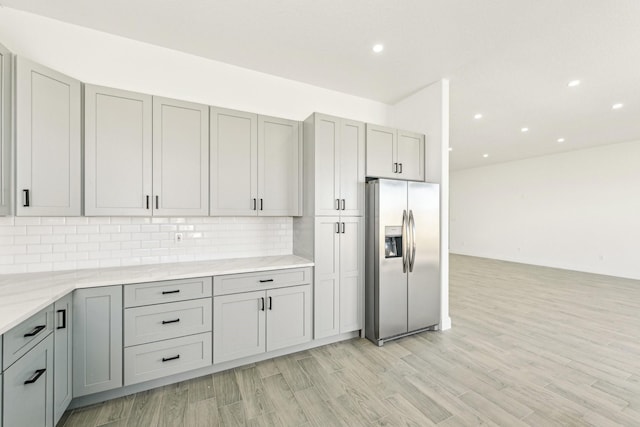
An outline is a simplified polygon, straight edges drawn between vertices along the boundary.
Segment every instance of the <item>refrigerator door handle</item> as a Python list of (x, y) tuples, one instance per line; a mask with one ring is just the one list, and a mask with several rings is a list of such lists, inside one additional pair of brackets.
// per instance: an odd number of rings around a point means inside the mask
[(407, 211), (403, 209), (402, 228), (402, 255), (403, 269), (403, 273), (407, 272), (408, 257), (407, 256), (407, 236), (408, 238), (407, 231)]
[(414, 216), (412, 210), (409, 210), (409, 226), (411, 230), (411, 255), (409, 259), (409, 272), (412, 272), (414, 267), (415, 262), (416, 248), (416, 229)]

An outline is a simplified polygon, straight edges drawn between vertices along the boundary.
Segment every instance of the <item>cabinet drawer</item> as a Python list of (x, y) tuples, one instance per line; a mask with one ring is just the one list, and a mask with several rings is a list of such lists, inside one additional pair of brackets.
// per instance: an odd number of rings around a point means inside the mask
[(214, 295), (222, 295), (248, 291), (261, 290), (312, 283), (312, 270), (310, 266), (303, 268), (298, 268), (279, 270), (275, 270), (252, 273), (248, 273), (219, 276), (214, 276)]
[(125, 346), (137, 345), (162, 340), (211, 331), (212, 327), (212, 298), (204, 298), (196, 300), (125, 309), (124, 318)]
[(169, 302), (181, 301), (212, 296), (211, 284), (212, 282), (211, 277), (202, 277), (200, 278), (175, 280), (134, 284), (124, 286), (124, 297), (125, 307), (131, 307), (148, 305)]
[(52, 402), (53, 390), (53, 337), (51, 334), (38, 344), (8, 369), (4, 372), (4, 410), (3, 417), (5, 426), (39, 426), (48, 427), (53, 425), (53, 406)]
[(50, 305), (4, 334), (3, 357), (3, 369), (7, 368), (32, 348), (53, 330), (53, 305)]
[(167, 376), (211, 365), (212, 361), (212, 337), (211, 332), (126, 348), (124, 352), (124, 360), (125, 368), (124, 381), (125, 385), (129, 385)]

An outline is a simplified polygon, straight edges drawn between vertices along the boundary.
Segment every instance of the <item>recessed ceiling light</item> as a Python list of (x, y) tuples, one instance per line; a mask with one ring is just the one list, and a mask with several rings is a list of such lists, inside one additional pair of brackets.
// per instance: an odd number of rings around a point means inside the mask
[(521, 132), (522, 132), (524, 133), (529, 131), (529, 128), (525, 127), (523, 127), (522, 129), (521, 127)]
[(384, 49), (384, 45), (382, 44), (375, 44), (372, 49), (373, 49), (373, 52), (377, 53), (381, 53)]
[(489, 154), (483, 154), (483, 158), (485, 158), (489, 157)]
[(573, 80), (568, 83), (568, 87), (575, 87), (580, 85), (580, 80)]
[(565, 138), (561, 138), (557, 139), (558, 144), (559, 143), (561, 143), (565, 142)]
[(621, 109), (623, 106), (623, 104), (621, 103), (617, 103), (612, 105), (612, 109), (617, 110), (617, 109)]
[(484, 116), (480, 113), (478, 113), (474, 115), (474, 119), (480, 119)]

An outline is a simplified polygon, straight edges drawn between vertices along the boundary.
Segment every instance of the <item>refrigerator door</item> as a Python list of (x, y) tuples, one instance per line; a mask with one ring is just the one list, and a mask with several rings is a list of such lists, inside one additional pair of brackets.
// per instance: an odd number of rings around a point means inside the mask
[(411, 247), (408, 248), (410, 271), (408, 275), (408, 331), (412, 331), (438, 324), (440, 315), (440, 305), (439, 224), (439, 185), (415, 182), (408, 182), (408, 205), (410, 221), (409, 228)]
[[(403, 264), (408, 265), (408, 258), (406, 228), (406, 220), (407, 216), (402, 214), (406, 211), (407, 203), (407, 181), (379, 180), (377, 187), (378, 194), (375, 210), (375, 219), (379, 238), (376, 244), (378, 253), (377, 277), (376, 290), (378, 329), (378, 339), (389, 337), (407, 332), (407, 273), (403, 273)], [(389, 256), (385, 246), (385, 235), (398, 235), (398, 230), (401, 230), (401, 238), (396, 240), (401, 246), (402, 256)]]

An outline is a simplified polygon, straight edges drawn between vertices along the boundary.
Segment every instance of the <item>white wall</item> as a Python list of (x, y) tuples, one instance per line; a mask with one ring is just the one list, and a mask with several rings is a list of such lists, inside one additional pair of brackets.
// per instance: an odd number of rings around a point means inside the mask
[(640, 279), (640, 141), (604, 146), (455, 172), (451, 174), (451, 252), (616, 276)]
[[(13, 52), (86, 82), (146, 93), (299, 120), (316, 111), (373, 123), (387, 124), (388, 105), (381, 103), (249, 70), (11, 9), (0, 6), (0, 42)], [(292, 251), (292, 218), (151, 218), (119, 217), (107, 218), (7, 218), (0, 218), (0, 274), (210, 259), (286, 254)], [(174, 231), (184, 231), (186, 240), (177, 245), (173, 239)]]
[(441, 299), (441, 314), (440, 329), (445, 330), (451, 328), (451, 320), (449, 314), (449, 172), (449, 80), (442, 80), (420, 90), (392, 106), (389, 114), (391, 125), (398, 128), (424, 133), (426, 137), (425, 169), (427, 182), (440, 183), (440, 193), (441, 215), (440, 221)]

